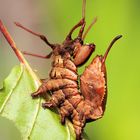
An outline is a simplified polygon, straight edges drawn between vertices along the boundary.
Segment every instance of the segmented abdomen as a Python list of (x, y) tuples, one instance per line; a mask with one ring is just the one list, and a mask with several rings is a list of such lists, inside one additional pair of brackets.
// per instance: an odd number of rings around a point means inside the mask
[[(59, 110), (61, 117), (61, 122), (64, 123), (65, 117), (70, 116), (71, 114), (71, 118), (77, 135), (80, 135), (82, 131), (83, 127), (85, 123), (84, 105), (86, 105), (86, 104), (83, 99), (83, 96), (80, 94), (78, 86), (78, 76), (76, 67), (72, 60), (64, 58), (63, 59), (60, 55), (54, 57), (53, 66), (53, 67), (50, 73), (50, 77), (52, 80), (55, 79), (60, 80), (58, 79), (65, 80), (62, 82), (66, 82), (65, 84), (63, 83), (63, 87), (60, 89), (54, 91), (51, 99), (49, 102), (49, 103), (51, 102), (55, 108), (55, 106), (60, 106), (60, 112)], [(73, 82), (74, 84), (75, 82), (75, 86), (71, 86)], [(58, 83), (53, 83), (56, 84)], [(82, 107), (83, 109), (80, 108)], [(60, 86), (60, 83), (59, 84)]]
[[(55, 93), (56, 95), (58, 91), (60, 96), (61, 95), (63, 94), (68, 101), (69, 101), (74, 107), (76, 103), (72, 101), (72, 98), (76, 98), (77, 100), (81, 100), (80, 92), (78, 90), (78, 86), (77, 79), (78, 81), (77, 69), (73, 62), (69, 59), (64, 58), (63, 59), (61, 55), (57, 55), (59, 56), (55, 56), (54, 59), (53, 63), (53, 67), (50, 73), (50, 77), (53, 81), (53, 79), (58, 79), (56, 80), (62, 79), (59, 81), (63, 82), (63, 87), (60, 89), (59, 89), (53, 93), (53, 97)], [(60, 95), (60, 90), (62, 93)], [(60, 82), (59, 85), (61, 85)], [(58, 83), (53, 83), (56, 84)]]

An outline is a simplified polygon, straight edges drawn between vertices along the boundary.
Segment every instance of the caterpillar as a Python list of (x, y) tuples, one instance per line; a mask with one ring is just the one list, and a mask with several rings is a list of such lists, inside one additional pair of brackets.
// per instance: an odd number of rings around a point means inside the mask
[[(51, 99), (41, 105), (45, 108), (51, 108), (58, 107), (61, 120), (61, 123), (64, 124), (65, 122), (65, 118), (68, 117), (72, 121), (75, 131), (77, 140), (82, 140), (82, 135), (83, 129), (86, 123), (89, 122), (94, 121), (102, 117), (105, 111), (105, 108), (107, 96), (107, 84), (106, 69), (105, 62), (109, 52), (113, 45), (118, 39), (122, 37), (122, 35), (116, 36), (111, 42), (104, 55), (98, 55), (94, 58), (89, 66), (85, 70), (82, 75), (79, 76), (77, 70), (79, 66), (85, 64), (95, 50), (95, 43), (84, 43), (84, 40), (87, 34), (96, 21), (96, 18), (94, 19), (85, 32), (84, 31), (86, 23), (85, 18), (85, 10), (86, 0), (83, 0), (82, 13), (82, 18), (70, 31), (66, 37), (62, 44), (53, 44), (49, 42), (46, 36), (34, 32), (17, 22), (15, 24), (19, 27), (31, 33), (36, 36), (40, 37), (52, 50), (48, 55), (44, 56), (39, 55), (26, 52), (22, 52), (25, 54), (48, 59), (48, 58), (52, 58), (52, 68), (49, 75), (49, 79), (45, 80), (41, 80), (42, 84), (36, 92), (32, 93), (32, 97), (35, 98), (44, 94), (48, 92), (52, 93)], [(78, 34), (74, 39), (72, 36), (74, 31), (79, 28), (80, 28)]]

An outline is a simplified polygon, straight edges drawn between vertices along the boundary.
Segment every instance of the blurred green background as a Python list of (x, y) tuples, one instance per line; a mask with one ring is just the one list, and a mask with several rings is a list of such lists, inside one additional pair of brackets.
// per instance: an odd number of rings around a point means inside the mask
[[(106, 63), (107, 67), (108, 83), (108, 97), (105, 115), (101, 120), (87, 124), (85, 128), (85, 133), (89, 136), (90, 140), (140, 140), (140, 68), (140, 18), (140, 0), (119, 0), (115, 1), (111, 0), (103, 1), (105, 0), (87, 0), (86, 13), (87, 26), (92, 21), (93, 17), (98, 16), (98, 21), (89, 33), (85, 41), (88, 42), (94, 42), (96, 45), (96, 50), (86, 65), (88, 65), (96, 54), (103, 54), (112, 38), (120, 33), (124, 37), (116, 43), (110, 53)], [(61, 43), (64, 39), (71, 27), (78, 22), (81, 17), (81, 12), (82, 0), (30, 0), (32, 1), (25, 0), (21, 1), (17, 0), (6, 1), (0, 0), (0, 17), (8, 28), (18, 46), (22, 50), (24, 50), (45, 55), (50, 51), (47, 47), (41, 40), (17, 28), (13, 23), (13, 21), (18, 21), (26, 26), (44, 34), (48, 37), (51, 42), (57, 42)], [(4, 39), (0, 33), (0, 82), (8, 75), (12, 67), (18, 63), (17, 59)], [(47, 77), (51, 66), (51, 61), (31, 57), (27, 57), (33, 69), (36, 69), (38, 74), (41, 78)], [(9, 134), (12, 140), (19, 139), (19, 135), (17, 135), (16, 128), (11, 137), (11, 133), (6, 129), (11, 129), (10, 124), (5, 122), (2, 117), (0, 120), (0, 140), (3, 134), (1, 130), (7, 131), (7, 135)], [(79, 68), (79, 74), (84, 70), (85, 66)]]

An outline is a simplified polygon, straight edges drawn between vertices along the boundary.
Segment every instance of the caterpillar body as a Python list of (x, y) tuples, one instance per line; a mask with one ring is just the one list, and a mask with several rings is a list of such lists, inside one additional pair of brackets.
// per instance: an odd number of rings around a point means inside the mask
[[(81, 140), (82, 136), (83, 128), (87, 122), (94, 121), (102, 117), (104, 113), (105, 109), (106, 102), (107, 96), (107, 82), (105, 61), (112, 46), (118, 39), (122, 37), (121, 35), (116, 36), (111, 42), (104, 55), (98, 55), (94, 58), (89, 66), (88, 66), (80, 77), (77, 72), (77, 68), (85, 63), (94, 51), (95, 47), (94, 43), (84, 44), (84, 39), (91, 27), (96, 21), (96, 17), (86, 31), (84, 33), (85, 24), (86, 26), (85, 17), (85, 6), (86, 0), (83, 0), (82, 18), (70, 31), (66, 38), (62, 44), (51, 44), (45, 36), (34, 32), (27, 28), (16, 22), (17, 26), (41, 38), (48, 46), (52, 48), (52, 50), (50, 54), (46, 56), (42, 56), (26, 52), (22, 52), (25, 54), (35, 56), (43, 58), (47, 58), (47, 59), (51, 57), (53, 59), (52, 64), (52, 68), (48, 80), (42, 80), (42, 84), (36, 92), (31, 94), (33, 98), (34, 98), (47, 93), (48, 91), (52, 92), (51, 99), (41, 105), (45, 108), (52, 108), (57, 107), (59, 108), (59, 112), (61, 119), (61, 123), (64, 124), (65, 122), (65, 118), (68, 117), (72, 121), (75, 131), (77, 140)], [(73, 40), (72, 35), (73, 33), (79, 26), (80, 28), (78, 35)]]

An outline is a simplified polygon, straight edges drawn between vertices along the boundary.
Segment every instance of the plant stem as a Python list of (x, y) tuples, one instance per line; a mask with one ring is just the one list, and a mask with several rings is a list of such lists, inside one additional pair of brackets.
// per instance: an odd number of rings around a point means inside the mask
[(14, 41), (9, 33), (4, 25), (0, 19), (0, 30), (3, 34), (6, 39), (15, 53), (20, 62), (24, 65), (25, 65), (25, 66), (28, 70), (32, 76), (33, 76), (37, 86), (41, 84), (40, 80), (39, 79), (35, 74), (27, 62), (22, 54), (18, 49), (16, 46), (15, 42)]
[(3, 34), (5, 38), (8, 42), (13, 50), (17, 56), (19, 60), (21, 63), (25, 63), (25, 60), (21, 53), (17, 48), (15, 43), (11, 36), (4, 25), (3, 24), (1, 20), (0, 21), (0, 29)]

